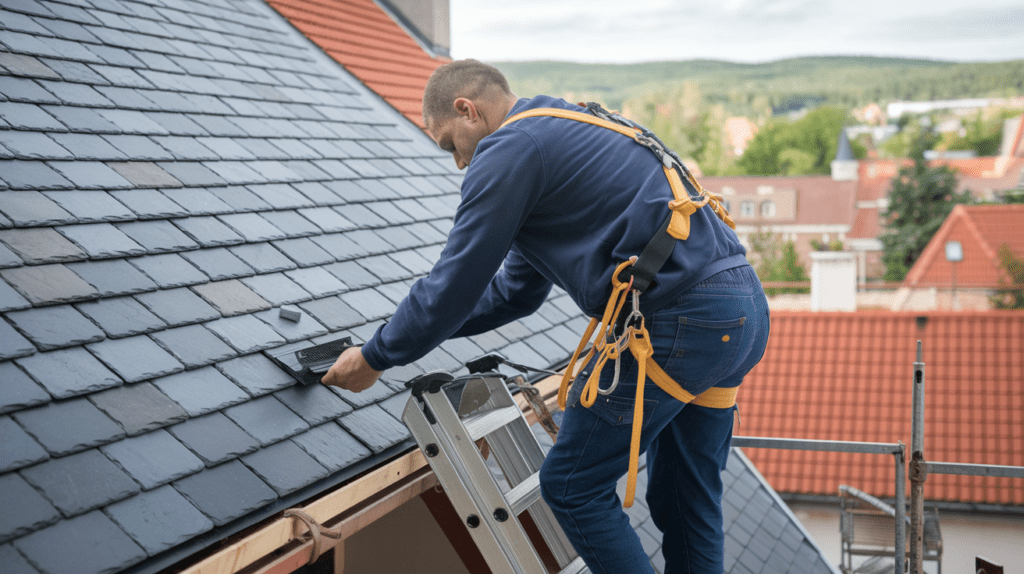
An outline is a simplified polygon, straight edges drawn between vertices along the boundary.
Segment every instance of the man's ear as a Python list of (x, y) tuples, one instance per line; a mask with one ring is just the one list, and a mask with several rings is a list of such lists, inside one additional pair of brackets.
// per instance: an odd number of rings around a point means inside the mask
[(458, 116), (467, 120), (474, 121), (477, 119), (479, 112), (474, 102), (468, 98), (464, 97), (455, 98), (453, 105)]

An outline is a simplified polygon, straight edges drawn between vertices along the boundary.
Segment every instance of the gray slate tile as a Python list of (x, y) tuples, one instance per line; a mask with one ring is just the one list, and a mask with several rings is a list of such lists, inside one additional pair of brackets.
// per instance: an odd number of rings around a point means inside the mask
[(94, 85), (103, 85), (109, 83), (106, 79), (96, 73), (84, 63), (45, 58), (36, 62), (43, 71), (44, 69), (47, 75), (37, 74), (28, 74), (43, 77), (47, 77), (55, 79), (62, 79), (73, 82), (88, 83)]
[(140, 487), (96, 448), (69, 456), (51, 460), (21, 471), (22, 475), (58, 508), (68, 518), (128, 497), (138, 492)]
[(221, 282), (228, 279), (253, 275), (253, 270), (241, 260), (225, 248), (219, 247), (181, 253), (181, 256), (214, 281)]
[(185, 542), (213, 528), (214, 524), (180, 494), (170, 486), (164, 486), (150, 492), (145, 492), (127, 500), (112, 505), (106, 509), (107, 514), (127, 533), (152, 556)]
[(249, 396), (213, 367), (202, 368), (160, 378), (152, 381), (162, 392), (180, 405), (192, 417), (200, 415), (248, 400)]
[(292, 280), (282, 273), (272, 273), (245, 278), (240, 281), (272, 305), (276, 306), (310, 300), (312, 296)]
[(380, 319), (391, 316), (394, 312), (396, 308), (395, 304), (373, 289), (364, 289), (362, 290), (346, 292), (339, 296), (346, 304), (355, 309), (366, 318), (371, 320)]
[(126, 385), (90, 395), (90, 399), (95, 405), (120, 424), (131, 437), (163, 426), (180, 422), (186, 418), (186, 413), (151, 384), (147, 383)]
[(298, 304), (300, 308), (333, 331), (350, 328), (367, 322), (365, 318), (346, 304), (338, 296), (334, 296)]
[(355, 392), (337, 387), (329, 387), (331, 391), (344, 399), (358, 409), (365, 407), (384, 400), (396, 392), (390, 386), (377, 382), (369, 388), (360, 392)]
[(60, 519), (60, 515), (57, 510), (17, 473), (10, 473), (0, 477), (0, 497), (4, 502), (4, 512), (0, 514), (0, 541), (6, 541), (28, 533), (53, 523)]
[(82, 225), (62, 226), (56, 229), (94, 258), (107, 258), (122, 257), (145, 254), (146, 250), (112, 225), (108, 223), (83, 224)]
[(301, 267), (305, 267), (316, 266), (335, 262), (334, 256), (328, 253), (307, 237), (295, 239), (288, 239), (274, 242), (274, 246), (276, 247)]
[(258, 396), (287, 387), (294, 385), (295, 381), (292, 377), (261, 353), (255, 353), (217, 364), (217, 369), (252, 396)]
[[(19, 257), (5, 245), (0, 242), (0, 268), (15, 267), (20, 267), (23, 263), (22, 259)], [(0, 216), (0, 225), (7, 225), (6, 220), (7, 219)]]
[(0, 545), (0, 564), (4, 564), (6, 574), (38, 574), (38, 571), (10, 544)]
[[(40, 571), (50, 573), (67, 572), (67, 557), (74, 556), (75, 574), (107, 574), (120, 571), (146, 558), (145, 552), (102, 512), (96, 511), (57, 524), (19, 539), (13, 543)], [(54, 552), (54, 548), (60, 548), (60, 552)]]
[(163, 194), (155, 190), (132, 190), (130, 191), (113, 191), (109, 194), (126, 206), (141, 219), (163, 219), (171, 217), (181, 217), (189, 215), (185, 209), (169, 199)]
[(191, 217), (173, 220), (172, 223), (203, 247), (209, 247), (240, 244), (245, 240), (215, 217), (206, 216), (204, 217)]
[(12, 419), (4, 415), (0, 420), (0, 440), (4, 446), (4, 455), (0, 460), (0, 473), (5, 473), (46, 460), (49, 456), (45, 449)]
[(82, 395), (121, 385), (123, 381), (83, 348), (76, 347), (43, 353), (39, 353), (16, 361), (30, 376), (47, 390), (54, 398), (61, 399)]
[(173, 436), (166, 431), (161, 429), (101, 447), (102, 452), (124, 470), (147, 491), (164, 484), (184, 477), (199, 471), (205, 467), (202, 461)]
[(272, 273), (296, 268), (298, 266), (268, 242), (241, 245), (229, 248), (230, 251), (259, 273)]
[(93, 191), (77, 190), (64, 192), (49, 192), (44, 194), (69, 212), (81, 223), (111, 221), (126, 221), (135, 219), (136, 215), (132, 211), (116, 200), (106, 191)]
[(147, 113), (138, 111), (119, 109), (113, 110), (98, 110), (98, 114), (116, 126), (119, 132), (127, 134), (150, 135), (164, 135), (170, 132), (162, 126), (151, 119)]
[(170, 188), (181, 187), (182, 183), (173, 177), (164, 170), (154, 163), (150, 162), (132, 161), (134, 162), (107, 162), (108, 166), (136, 187), (157, 188)]
[[(301, 193), (293, 186), (284, 184), (270, 184), (266, 185), (251, 185), (247, 188), (254, 193), (273, 208), (279, 210), (292, 209), (306, 207), (311, 207), (314, 205), (312, 201)], [(287, 232), (290, 230), (283, 229), (281, 230)]]
[(210, 279), (195, 267), (177, 254), (163, 254), (131, 259), (130, 263), (148, 276), (161, 288), (170, 288), (196, 284), (205, 282)]
[[(147, 137), (135, 135), (102, 135), (103, 139), (116, 149), (136, 161), (157, 161), (174, 159), (173, 155)], [(172, 173), (172, 177), (187, 184), (183, 179)], [(166, 165), (161, 163), (162, 169), (169, 172)]]
[(171, 153), (175, 159), (192, 162), (197, 161), (217, 159), (217, 155), (197, 142), (195, 138), (183, 136), (153, 136), (152, 139), (159, 145)]
[(112, 107), (115, 105), (90, 86), (76, 83), (62, 82), (41, 80), (40, 84), (65, 104), (89, 107)]
[(372, 452), (335, 422), (328, 422), (292, 438), (293, 442), (299, 446), (318, 462), (332, 472), (336, 472), (370, 455)]
[(216, 320), (205, 325), (242, 354), (251, 353), (260, 350), (277, 346), (286, 343), (284, 339), (265, 323), (250, 315), (243, 315)]
[(74, 159), (73, 154), (56, 143), (45, 134), (38, 132), (27, 132), (8, 130), (0, 131), (0, 144), (10, 151), (12, 157), (25, 160), (68, 159)]
[(300, 269), (285, 271), (284, 274), (294, 281), (317, 298), (332, 295), (346, 290), (347, 286), (339, 279), (322, 268), (316, 267)]
[(369, 257), (361, 258), (358, 263), (386, 283), (397, 281), (411, 277), (413, 274), (405, 268), (386, 255), (378, 255)]
[(226, 224), (243, 237), (248, 242), (254, 242), (267, 241), (281, 239), (285, 237), (284, 233), (279, 230), (259, 215), (255, 213), (238, 213), (219, 216), (219, 219)]
[(318, 425), (348, 413), (352, 412), (353, 408), (338, 396), (322, 385), (295, 385), (276, 392), (274, 396), (311, 425)]
[(266, 395), (250, 401), (225, 409), (223, 413), (264, 446), (275, 443), (307, 429), (311, 426), (272, 395)]
[[(27, 78), (19, 78), (12, 76), (2, 76), (0, 80), (0, 92), (7, 100), (28, 103), (60, 103), (60, 100), (41, 87), (40, 83)], [(20, 16), (20, 15), (5, 11), (0, 11), (0, 17), (7, 29), (12, 29), (12, 25), (16, 23), (15, 18), (23, 18), (28, 23), (32, 23), (32, 20)]]
[(51, 115), (35, 104), (8, 102), (0, 102), (0, 117), (15, 129), (55, 131), (64, 131), (65, 127)]
[(192, 215), (204, 215), (228, 213), (233, 211), (231, 207), (210, 190), (203, 188), (182, 188), (174, 190), (165, 190), (164, 194), (183, 207)]
[(229, 183), (202, 164), (194, 162), (160, 162), (158, 165), (176, 179), (186, 186), (198, 186), (221, 185)]
[(101, 331), (79, 312), (69, 305), (37, 308), (7, 313), (7, 317), (15, 327), (34, 343), (41, 351), (83, 344), (102, 340), (104, 336)]
[(55, 225), (74, 222), (75, 218), (69, 213), (43, 194), (36, 191), (24, 191), (20, 192), (10, 191), (3, 194), (4, 201), (0, 205), (0, 210), (16, 225), (20, 227), (29, 227), (47, 225)]
[[(0, 394), (0, 414), (25, 408), (44, 403), (50, 401), (50, 396), (25, 373), (12, 362), (0, 362), (0, 380), (4, 381), (4, 392)], [(0, 328), (4, 324), (0, 323)]]
[(156, 315), (172, 326), (201, 322), (221, 317), (219, 312), (190, 290), (186, 288), (176, 288), (140, 295), (135, 298)]
[(116, 440), (126, 436), (121, 427), (84, 398), (78, 398), (65, 401), (52, 402), (37, 408), (18, 412), (13, 415), (22, 427), (54, 456), (62, 456)]
[(248, 453), (258, 449), (260, 444), (229, 419), (218, 411), (168, 428), (167, 430), (199, 457), (208, 465), (212, 466)]
[(377, 405), (372, 405), (355, 411), (339, 419), (339, 424), (368, 447), (375, 453), (379, 453), (391, 446), (397, 444), (410, 436), (406, 427)]
[[(194, 286), (193, 290), (211, 304), (224, 316), (230, 316), (267, 309), (271, 307), (269, 303), (238, 280), (226, 280)], [(226, 250), (222, 249), (221, 252), (234, 257)], [(236, 259), (239, 265), (244, 265), (241, 261)]]
[(81, 260), (87, 258), (84, 252), (64, 237), (51, 228), (45, 227), (23, 229), (12, 229), (0, 231), (0, 240), (19, 256), (23, 262), (34, 265), (45, 263), (52, 263)]
[(355, 261), (345, 261), (324, 266), (323, 268), (338, 278), (347, 285), (350, 289), (361, 289), (367, 287), (372, 287), (380, 284), (380, 280), (361, 266)]
[(47, 164), (75, 185), (76, 189), (108, 189), (131, 188), (133, 184), (102, 162), (92, 161), (51, 161)]
[(95, 288), (97, 293), (102, 297), (107, 297), (151, 291), (157, 288), (157, 284), (147, 277), (135, 267), (125, 260), (103, 260), (68, 264), (68, 268)]
[(231, 206), (235, 212), (244, 212), (268, 210), (270, 206), (255, 194), (242, 186), (228, 186), (215, 189), (217, 196)]
[(135, 300), (129, 297), (106, 298), (98, 301), (80, 303), (75, 307), (88, 317), (102, 329), (109, 338), (118, 338), (141, 334), (165, 327), (167, 325)]
[(280, 309), (275, 308), (255, 314), (255, 316), (269, 325), (289, 342), (296, 342), (327, 334), (329, 331), (311, 317), (303, 315), (298, 322), (289, 321), (280, 317)]
[(328, 471), (308, 454), (291, 441), (282, 441), (243, 457), (242, 461), (266, 483), (272, 487), (279, 495), (284, 496), (327, 476)]
[(151, 253), (175, 252), (198, 248), (199, 245), (168, 221), (141, 221), (117, 224), (115, 227)]
[(131, 383), (162, 376), (184, 370), (182, 364), (161, 348), (148, 336), (140, 335), (123, 339), (108, 340), (86, 346), (90, 351), (127, 382)]
[(152, 338), (165, 349), (173, 355), (188, 368), (203, 366), (236, 356), (236, 352), (211, 332), (201, 325), (190, 325), (182, 327), (167, 329), (153, 334)]
[(245, 515), (277, 499), (275, 492), (239, 461), (235, 460), (182, 479), (174, 483), (174, 488), (219, 526)]

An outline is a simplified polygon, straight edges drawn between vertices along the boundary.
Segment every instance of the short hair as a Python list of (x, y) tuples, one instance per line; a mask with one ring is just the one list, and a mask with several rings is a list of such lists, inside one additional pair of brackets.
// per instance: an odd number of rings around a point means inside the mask
[(423, 101), (423, 116), (425, 122), (448, 120), (456, 115), (453, 103), (457, 98), (464, 97), (471, 99), (478, 98), (490, 89), (495, 89), (502, 95), (512, 95), (505, 76), (495, 67), (473, 59), (465, 59), (451, 62), (436, 69), (430, 77), (425, 87)]

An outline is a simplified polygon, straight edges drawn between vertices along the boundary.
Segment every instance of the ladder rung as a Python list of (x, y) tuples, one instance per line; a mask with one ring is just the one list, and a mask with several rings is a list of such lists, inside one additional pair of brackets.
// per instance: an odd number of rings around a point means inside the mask
[(520, 483), (509, 491), (506, 496), (509, 505), (513, 515), (517, 516), (535, 502), (540, 497), (540, 492), (539, 473), (534, 473)]
[(577, 557), (565, 568), (561, 570), (559, 574), (582, 574), (590, 572), (584, 562), (582, 557)]
[(473, 440), (478, 439), (512, 422), (521, 416), (521, 412), (517, 406), (510, 406), (495, 409), (476, 415), (467, 418), (462, 421), (468, 433)]

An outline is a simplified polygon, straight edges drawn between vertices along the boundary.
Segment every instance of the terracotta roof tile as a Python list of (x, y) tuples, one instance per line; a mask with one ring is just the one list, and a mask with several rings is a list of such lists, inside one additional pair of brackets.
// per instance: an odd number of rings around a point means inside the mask
[(269, 4), (291, 22), (294, 26), (399, 111), (420, 127), (424, 127), (421, 109), (423, 88), (432, 70), (450, 60), (431, 56), (397, 23), (372, 0), (269, 0)]
[[(772, 334), (764, 359), (747, 377), (740, 399), (742, 420), (738, 435), (874, 442), (910, 442), (911, 377), (917, 339), (923, 341), (926, 382), (925, 453), (927, 460), (1024, 466), (1024, 359), (1024, 312), (939, 312), (923, 315), (926, 324), (919, 330), (919, 314), (878, 312), (838, 313), (774, 312)], [(887, 456), (759, 449), (745, 451), (776, 490), (783, 492), (834, 495), (839, 484), (850, 484), (877, 496), (892, 497), (895, 489), (892, 459)], [(1010, 479), (930, 475), (924, 490), (928, 499), (1015, 505), (1024, 505), (1024, 489)]]
[(953, 264), (945, 259), (945, 245), (947, 241), (959, 241), (963, 249), (963, 261), (956, 264), (956, 281), (958, 286), (995, 286), (1005, 274), (999, 267), (998, 250), (1005, 243), (1019, 256), (1024, 255), (1024, 236), (1019, 229), (1024, 217), (1024, 205), (957, 205), (932, 239), (908, 274), (905, 282), (909, 287), (950, 286), (953, 275)]

